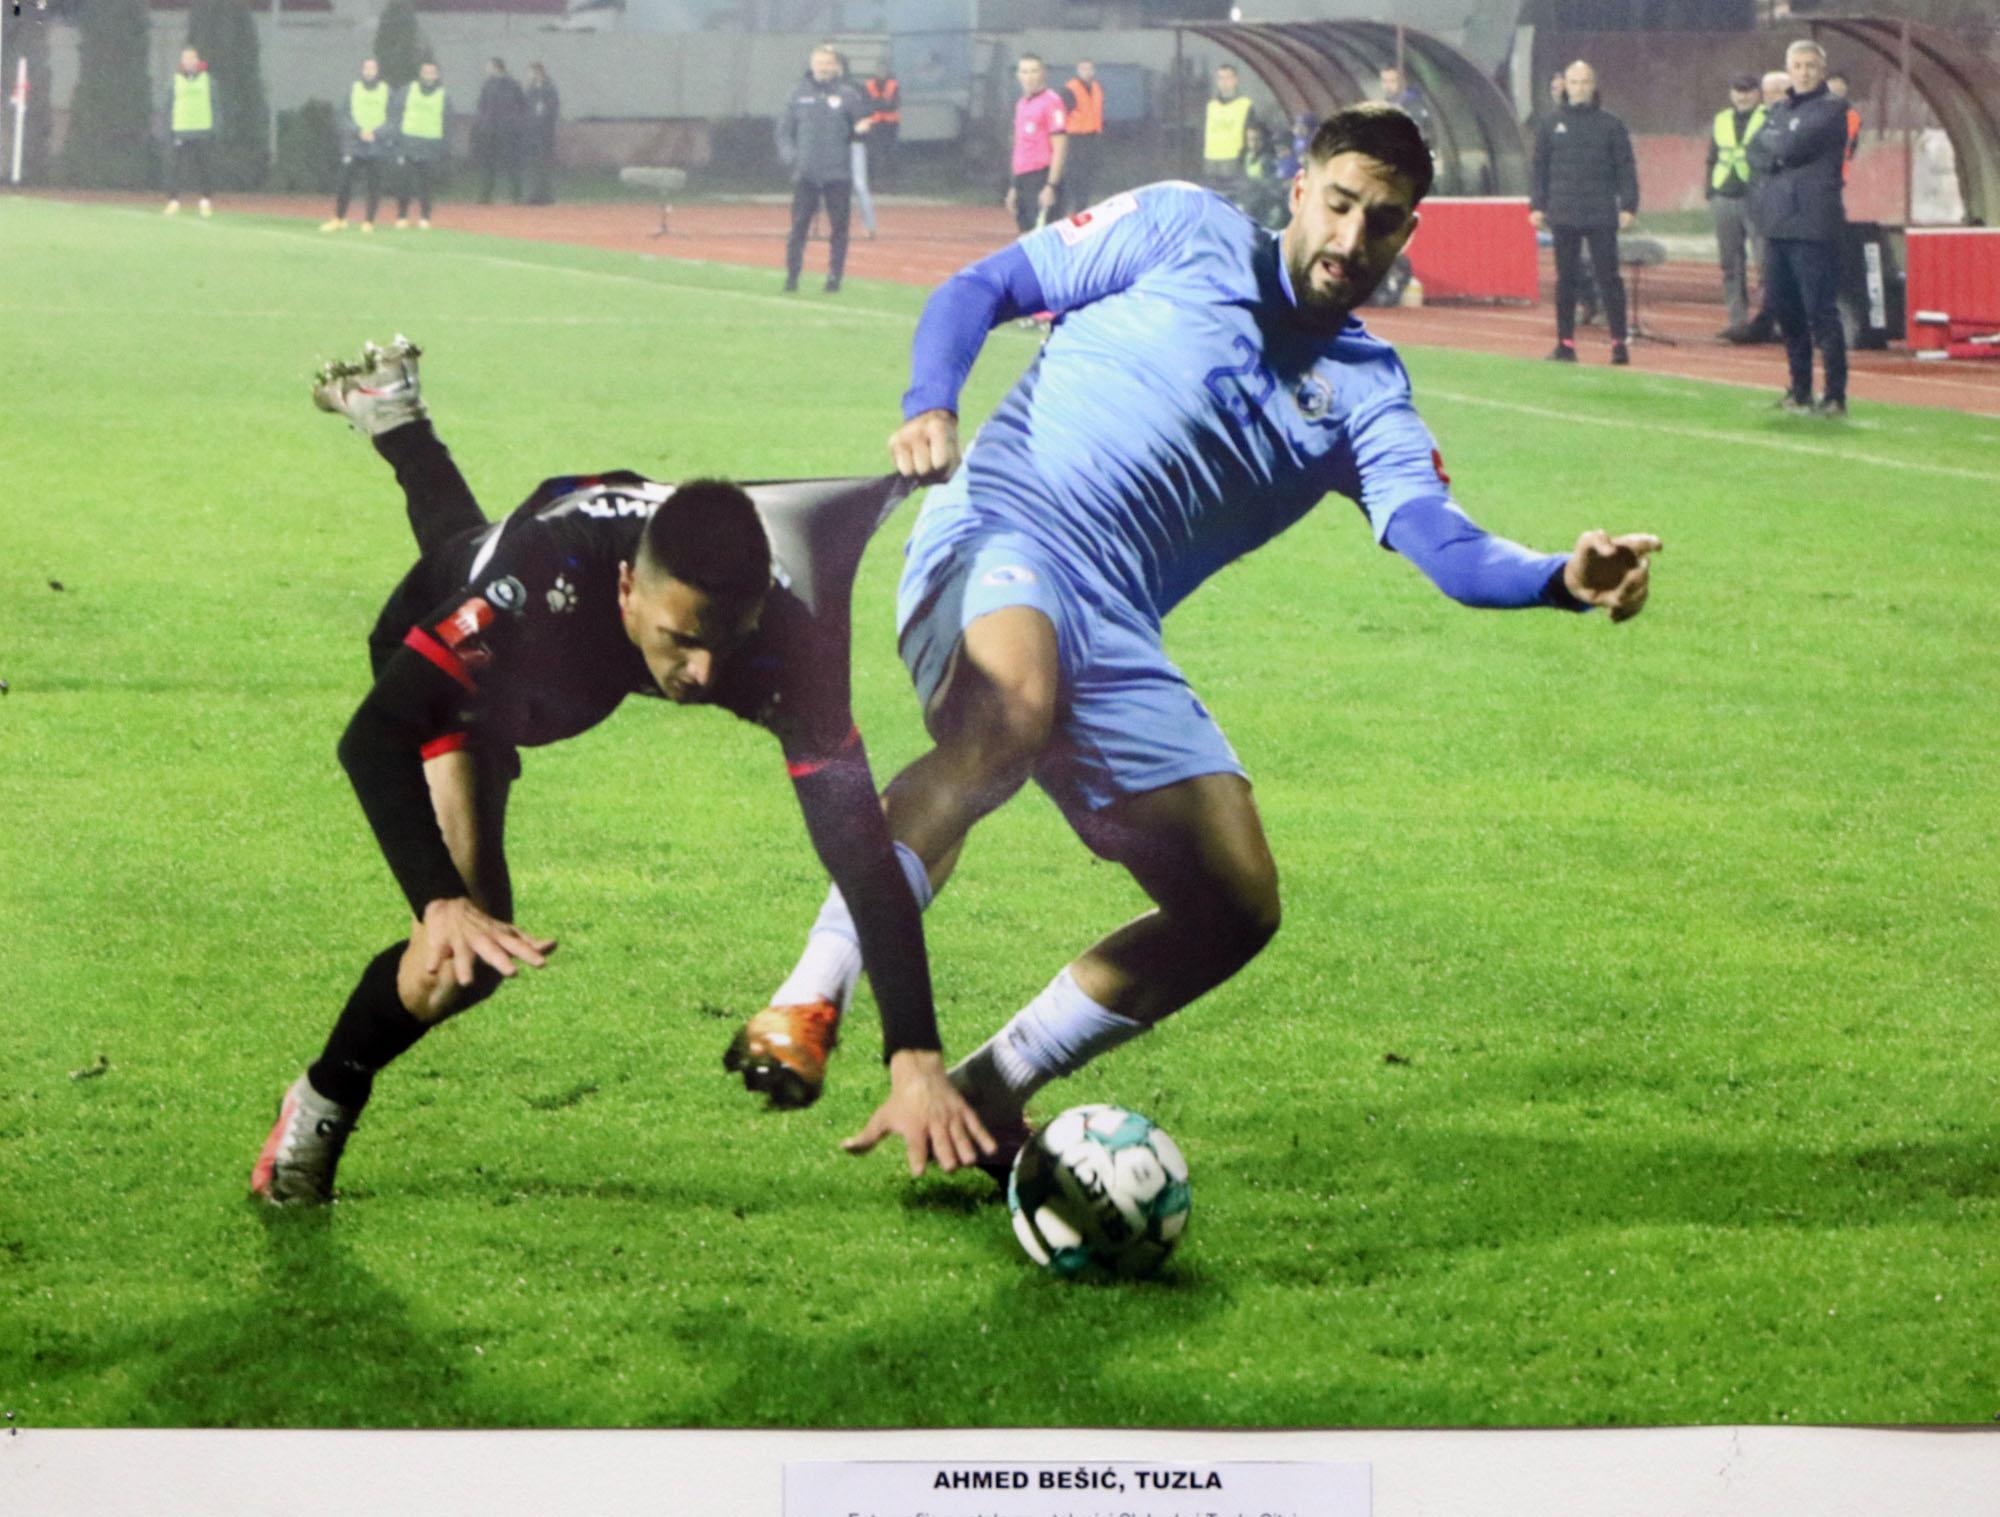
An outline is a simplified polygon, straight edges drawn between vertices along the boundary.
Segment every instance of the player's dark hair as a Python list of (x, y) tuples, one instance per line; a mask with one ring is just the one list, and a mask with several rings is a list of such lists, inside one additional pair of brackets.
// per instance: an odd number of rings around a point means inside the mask
[(1337, 110), (1318, 126), (1307, 153), (1313, 163), (1322, 163), (1342, 153), (1357, 152), (1380, 163), (1413, 185), (1413, 205), (1422, 201), (1433, 183), (1434, 163), (1414, 120), (1400, 107), (1384, 102), (1365, 102)]
[(1039, 64), (1044, 64), (1044, 60), (1039, 55), (1031, 53), (1021, 53), (1017, 59), (1017, 67), (1019, 63), (1032, 62)]
[(764, 527), (749, 496), (738, 486), (722, 480), (696, 480), (681, 485), (653, 511), (641, 536), (638, 565), (665, 574), (717, 598), (732, 599), (764, 594), (771, 581), (771, 553)]

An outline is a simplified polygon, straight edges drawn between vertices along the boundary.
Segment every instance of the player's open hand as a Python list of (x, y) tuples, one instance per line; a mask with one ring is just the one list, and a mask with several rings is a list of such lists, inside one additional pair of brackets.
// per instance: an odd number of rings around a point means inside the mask
[(516, 961), (541, 968), (557, 945), (555, 940), (533, 937), (512, 924), (491, 917), (466, 896), (430, 901), (421, 920), (426, 944), (425, 973), (435, 979), (448, 962), (452, 976), (461, 988), (472, 985), (478, 963), (483, 961), (504, 977), (517, 975)]
[(1583, 533), (1564, 569), (1564, 583), (1571, 595), (1591, 606), (1606, 610), (1615, 623), (1636, 616), (1646, 603), (1649, 587), (1649, 557), (1663, 548), (1659, 537), (1649, 534), (1626, 534), (1614, 538), (1599, 528)]
[(948, 410), (933, 409), (921, 413), (903, 424), (890, 436), (888, 444), (897, 472), (925, 484), (943, 482), (956, 470), (961, 458), (956, 414)]
[(981, 1154), (993, 1154), (997, 1147), (978, 1115), (946, 1075), (940, 1053), (902, 1050), (890, 1059), (892, 1092), (861, 1131), (841, 1144), (848, 1154), (863, 1155), (893, 1132), (904, 1139), (911, 1176), (921, 1176), (932, 1159), (947, 1173), (976, 1162)]

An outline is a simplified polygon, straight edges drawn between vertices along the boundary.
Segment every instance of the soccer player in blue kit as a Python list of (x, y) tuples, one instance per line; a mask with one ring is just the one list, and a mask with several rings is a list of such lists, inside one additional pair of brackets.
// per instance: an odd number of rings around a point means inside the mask
[[(1000, 1146), (991, 1157), (961, 1146), (960, 1163), (1004, 1163), (1026, 1136), (1025, 1104), (1040, 1087), (1140, 1034), (1238, 972), (1268, 943), (1280, 922), (1278, 879), (1246, 774), (1231, 746), (1161, 646), (1161, 618), (1218, 569), (1269, 541), (1331, 493), (1355, 500), (1376, 536), (1460, 602), (1486, 608), (1602, 609), (1621, 622), (1643, 607), (1656, 537), (1585, 532), (1569, 554), (1539, 554), (1487, 533), (1457, 508), (1398, 356), (1353, 317), (1412, 236), (1433, 162), (1412, 120), (1396, 108), (1372, 103), (1337, 112), (1320, 126), (1290, 193), (1290, 225), (1274, 237), (1211, 191), (1165, 182), (1114, 197), (967, 268), (933, 294), (917, 327), (904, 425), (889, 440), (900, 472), (934, 482), (909, 542), (898, 600), (899, 637), (935, 746), (894, 778), (883, 798), (892, 836), (921, 904), (949, 877), (970, 828), (1033, 777), (1093, 852), (1125, 866), (1156, 906), (1093, 944), (951, 1074)], [(832, 1026), (862, 968), (844, 903), (831, 893), (795, 972), (739, 1035), (736, 1055), (785, 1063), (817, 1094), (826, 1048), (798, 1031)], [(992, 326), (1043, 309), (1059, 317), (1045, 347), (960, 457), (955, 417), (959, 390)], [(863, 1153), (889, 1132), (885, 1106), (845, 1147)]]

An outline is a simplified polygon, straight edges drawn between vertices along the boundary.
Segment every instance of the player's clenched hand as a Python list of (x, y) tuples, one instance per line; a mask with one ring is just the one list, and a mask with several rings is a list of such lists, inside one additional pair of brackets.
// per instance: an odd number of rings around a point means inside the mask
[(997, 1147), (976, 1113), (946, 1075), (940, 1053), (902, 1050), (890, 1059), (892, 1091), (861, 1132), (843, 1142), (842, 1149), (851, 1154), (865, 1154), (892, 1132), (904, 1137), (910, 1173), (920, 1177), (932, 1158), (945, 1173), (975, 1162), (981, 1154), (992, 1154)]
[(467, 897), (436, 899), (427, 904), (422, 920), (427, 947), (425, 973), (435, 977), (448, 962), (457, 985), (471, 986), (478, 962), (484, 962), (505, 977), (517, 974), (516, 960), (540, 968), (557, 946), (555, 940), (538, 938), (487, 914)]
[(956, 414), (945, 409), (933, 409), (921, 413), (903, 424), (889, 437), (889, 448), (898, 473), (927, 484), (941, 482), (951, 476), (961, 459)]
[(1649, 556), (1661, 550), (1661, 539), (1651, 534), (1627, 534), (1613, 538), (1599, 528), (1583, 533), (1563, 571), (1565, 586), (1572, 595), (1591, 606), (1607, 610), (1614, 623), (1632, 618), (1643, 608), (1649, 591)]

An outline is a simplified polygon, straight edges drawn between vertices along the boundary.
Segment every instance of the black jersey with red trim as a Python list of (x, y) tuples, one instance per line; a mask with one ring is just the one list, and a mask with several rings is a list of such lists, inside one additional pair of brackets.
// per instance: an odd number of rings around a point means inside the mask
[[(631, 695), (657, 696), (642, 657), (625, 635), (617, 604), (618, 566), (635, 558), (644, 519), (673, 487), (624, 472), (549, 480), (503, 522), (463, 529), (425, 556), (393, 593), (370, 639), (376, 680), (340, 739), (340, 756), (385, 858), (418, 918), (432, 901), (469, 895), (438, 826), (422, 761), (464, 746), (511, 772), (516, 748), (558, 741), (595, 726)], [(772, 545), (775, 577), (754, 636), (718, 669), (710, 702), (777, 734), (810, 840), (849, 906), (884, 1024), (884, 1053), (939, 1048), (920, 914), (893, 849), (859, 733), (849, 711), (849, 621), (852, 579), (871, 534), (908, 488), (889, 478), (748, 484)], [(419, 423), (379, 437), (377, 447), (406, 480), (427, 479), (475, 510), (443, 445)], [(425, 503), (425, 491), (411, 491), (413, 526)]]
[[(449, 681), (398, 682), (408, 723), (422, 728), (425, 757), (470, 743), (495, 749), (538, 746), (580, 734), (605, 718), (629, 696), (661, 698), (640, 652), (625, 634), (617, 603), (618, 565), (635, 561), (645, 520), (673, 487), (624, 471), (547, 480), (508, 518), (461, 535), (416, 566), (393, 593), (370, 639), (377, 679), (387, 678), (398, 650), (408, 650)], [(853, 574), (875, 528), (905, 491), (899, 480), (885, 479), (781, 482), (746, 486), (772, 540), (775, 578), (755, 635), (720, 668), (707, 702), (774, 731), (792, 762), (823, 761), (849, 736), (849, 596)]]

